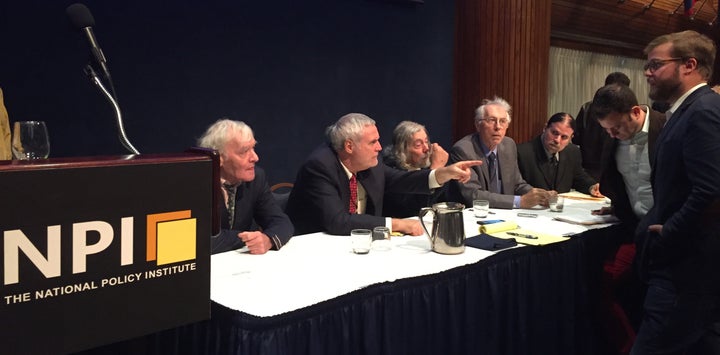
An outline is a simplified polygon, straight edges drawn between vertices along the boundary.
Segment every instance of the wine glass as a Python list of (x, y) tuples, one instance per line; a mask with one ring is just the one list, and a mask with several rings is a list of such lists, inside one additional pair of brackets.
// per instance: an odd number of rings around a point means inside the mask
[(20, 160), (47, 159), (49, 155), (49, 141), (48, 134), (45, 122), (41, 121), (20, 121), (14, 123), (13, 132), (12, 144), (11, 144), (14, 157)]

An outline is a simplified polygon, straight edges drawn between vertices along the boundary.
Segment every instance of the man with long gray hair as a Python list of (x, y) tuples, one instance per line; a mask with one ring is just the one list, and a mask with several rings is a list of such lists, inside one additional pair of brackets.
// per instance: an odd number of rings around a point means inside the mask
[[(383, 162), (388, 166), (402, 170), (409, 171), (424, 169), (434, 169), (445, 166), (448, 160), (448, 154), (439, 144), (430, 142), (427, 130), (423, 125), (410, 121), (402, 121), (395, 128), (393, 132), (393, 144), (385, 147), (383, 151)], [(397, 193), (387, 192), (385, 196), (383, 210), (386, 215), (397, 217), (403, 217), (417, 216), (420, 209), (442, 200), (444, 187), (433, 189), (431, 195), (423, 194)]]
[(415, 193), (429, 194), (431, 188), (437, 188), (453, 178), (463, 182), (469, 178), (469, 168), (482, 163), (478, 161), (466, 161), (432, 170), (402, 171), (378, 163), (378, 156), (382, 149), (379, 140), (379, 134), (374, 120), (364, 114), (352, 113), (344, 116), (326, 129), (327, 143), (322, 145), (312, 152), (299, 171), (288, 202), (287, 211), (299, 234), (303, 234), (323, 231), (331, 234), (342, 235), (349, 235), (352, 229), (360, 228), (371, 229), (377, 226), (389, 226), (392, 231), (413, 235), (422, 235), (423, 231), (419, 219), (384, 218), (383, 210), (384, 192)]

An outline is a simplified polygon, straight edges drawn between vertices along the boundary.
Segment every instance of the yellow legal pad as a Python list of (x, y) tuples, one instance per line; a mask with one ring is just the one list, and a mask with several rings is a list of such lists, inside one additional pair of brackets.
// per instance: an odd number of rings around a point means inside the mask
[[(512, 221), (501, 222), (479, 226), (479, 232), (491, 235), (495, 237), (507, 239), (514, 238), (517, 243), (528, 245), (545, 245), (563, 241), (570, 238), (559, 235), (539, 232), (527, 229), (519, 228), (516, 222)], [(513, 235), (508, 234), (508, 232), (537, 237), (536, 239)]]

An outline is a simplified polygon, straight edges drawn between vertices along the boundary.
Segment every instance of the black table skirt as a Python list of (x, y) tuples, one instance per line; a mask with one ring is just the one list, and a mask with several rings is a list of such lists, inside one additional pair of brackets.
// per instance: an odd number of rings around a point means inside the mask
[(257, 317), (233, 310), (213, 302), (210, 320), (87, 351), (93, 354), (342, 354), (602, 354), (606, 351), (597, 318), (603, 260), (615, 243), (615, 226), (586, 232), (565, 242), (541, 247), (525, 247), (505, 251), (474, 264), (455, 268), (441, 273), (379, 284), (302, 309), (273, 317)]

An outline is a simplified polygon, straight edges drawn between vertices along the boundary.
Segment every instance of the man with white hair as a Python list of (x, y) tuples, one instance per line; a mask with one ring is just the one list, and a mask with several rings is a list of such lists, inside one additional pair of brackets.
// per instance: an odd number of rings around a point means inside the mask
[(226, 119), (220, 119), (208, 128), (198, 142), (198, 146), (218, 150), (220, 157), (220, 175), (225, 203), (220, 205), (221, 225), (221, 233), (211, 240), (211, 252), (217, 253), (247, 246), (251, 254), (263, 254), (272, 249), (280, 249), (292, 236), (294, 228), (288, 217), (277, 204), (270, 191), (265, 172), (255, 165), (260, 160), (255, 150), (256, 141), (250, 127), (243, 122)]

